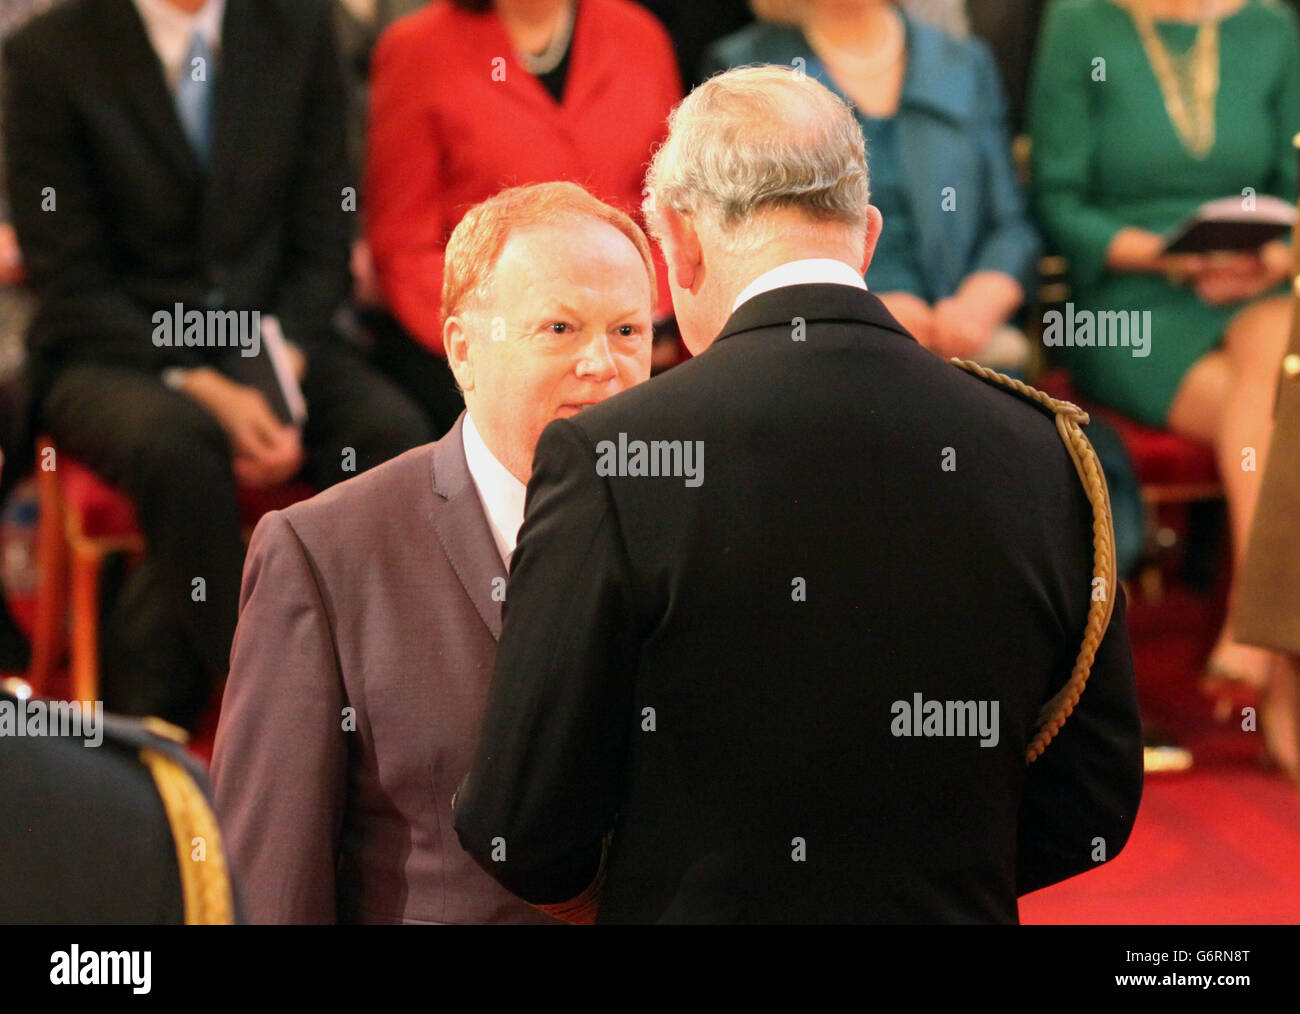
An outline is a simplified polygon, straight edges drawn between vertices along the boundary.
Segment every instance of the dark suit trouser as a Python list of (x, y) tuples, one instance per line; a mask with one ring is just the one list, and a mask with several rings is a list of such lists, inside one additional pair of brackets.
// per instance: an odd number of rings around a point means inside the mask
[[(105, 703), (128, 713), (151, 713), (190, 728), (202, 712), (214, 680), (225, 676), (236, 622), (244, 549), (228, 439), (214, 417), (184, 394), (168, 388), (154, 375), (99, 365), (77, 365), (60, 371), (42, 405), (42, 423), (60, 448), (127, 493), (136, 504), (138, 522), (147, 544), (146, 558), (128, 577), (103, 622), (101, 666)], [(417, 409), (392, 385), (347, 351), (333, 349), (313, 354), (302, 385), (310, 413), (303, 433), (304, 467), (300, 477), (320, 490), (429, 440), (428, 428)], [(202, 577), (205, 588), (198, 595), (195, 579)]]

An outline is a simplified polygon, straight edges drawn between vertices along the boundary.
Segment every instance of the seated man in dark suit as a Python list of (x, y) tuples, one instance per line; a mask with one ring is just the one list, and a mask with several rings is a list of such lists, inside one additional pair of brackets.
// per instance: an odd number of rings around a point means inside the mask
[[(271, 486), (300, 476), (317, 487), (327, 486), (429, 439), (422, 416), (389, 384), (358, 361), (332, 329), (331, 318), (347, 292), (349, 221), (345, 143), (346, 102), (327, 0), (69, 0), (16, 33), (5, 45), (7, 158), (13, 217), (40, 308), (28, 335), (34, 419), (62, 448), (132, 496), (148, 547), (147, 559), (127, 580), (105, 629), (105, 695), (118, 710), (157, 714), (188, 727), (203, 709), (211, 683), (227, 669), (243, 555), (236, 486)], [(274, 410), (280, 378), (293, 373), (307, 402), (305, 426)], [(276, 361), (269, 359), (273, 332), (286, 340)]]
[(470, 210), (449, 237), (443, 290), (444, 342), (468, 408), (445, 437), (285, 511), (266, 515), (254, 533), (213, 760), (217, 804), (250, 921), (261, 923), (376, 922), (472, 923), (554, 922), (494, 884), (460, 848), (450, 824), (450, 798), (469, 764), (495, 653), (508, 559), (515, 545), (535, 443), (544, 426), (649, 377), (655, 273), (648, 242), (632, 220), (570, 183), (547, 183), (507, 190)]
[[(738, 69), (708, 80), (677, 109), (649, 174), (650, 218), (661, 237), (683, 338), (696, 357), (660, 377), (546, 429), (537, 447), (525, 521), (512, 565), (501, 645), (479, 744), (455, 805), (455, 826), (466, 849), (506, 888), (575, 922), (1016, 922), (1018, 895), (1080, 872), (1119, 852), (1132, 827), (1143, 781), (1140, 724), (1122, 597), (1107, 540), (1094, 561), (1092, 520), (1108, 536), (1110, 519), (1095, 467), (1086, 494), (1072, 459), (1096, 466), (1072, 406), (1023, 399), (925, 352), (861, 282), (882, 225), (870, 203), (863, 138), (850, 109), (809, 76), (774, 67)], [(1088, 668), (1085, 628), (1096, 659), (1072, 714), (1055, 696)], [(1052, 417), (1073, 437), (1068, 452)]]

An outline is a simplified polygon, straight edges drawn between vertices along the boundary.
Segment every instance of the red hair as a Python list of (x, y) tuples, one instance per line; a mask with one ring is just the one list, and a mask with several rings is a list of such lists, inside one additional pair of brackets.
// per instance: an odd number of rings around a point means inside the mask
[(613, 226), (633, 243), (645, 264), (652, 295), (657, 292), (656, 273), (649, 243), (643, 231), (629, 216), (597, 199), (582, 187), (570, 182), (549, 182), (506, 189), (470, 209), (454, 229), (445, 247), (442, 310), (443, 320), (459, 313), (468, 299), (483, 292), (508, 238), (514, 230), (561, 222), (576, 216), (585, 216)]

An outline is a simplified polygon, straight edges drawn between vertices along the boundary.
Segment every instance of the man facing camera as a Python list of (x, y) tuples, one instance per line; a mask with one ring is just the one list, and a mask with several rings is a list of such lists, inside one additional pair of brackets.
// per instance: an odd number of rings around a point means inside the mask
[(450, 800), (469, 763), (495, 654), (508, 563), (523, 516), (525, 488), (537, 439), (544, 427), (649, 377), (654, 270), (648, 242), (632, 220), (570, 183), (549, 183), (507, 190), (470, 210), (449, 238), (443, 291), (444, 339), (467, 408), (448, 435), (305, 502), (261, 520), (250, 545), (228, 683), (217, 733), (212, 770), (218, 812), (250, 922), (422, 922), (426, 923), (553, 922), (500, 888), (462, 852), (451, 826)]
[[(641, 387), (547, 428), (537, 448), (525, 522), (513, 564), (500, 651), (475, 759), (455, 805), (455, 826), (467, 850), (509, 890), (573, 922), (1017, 922), (1017, 896), (1090, 868), (1125, 845), (1141, 792), (1142, 758), (1134, 680), (1120, 589), (1094, 583), (1093, 511), (1052, 413), (930, 355), (861, 282), (882, 225), (869, 197), (863, 138), (849, 108), (809, 77), (777, 68), (745, 68), (709, 79), (677, 108), (647, 180), (683, 336), (696, 358)], [(1074, 712), (1037, 757), (1039, 713), (1071, 675), (1096, 593), (1114, 597), (1113, 616)]]
[(429, 440), (430, 433), (414, 405), (353, 353), (331, 323), (347, 292), (350, 218), (344, 136), (346, 101), (329, 4), (321, 0), (68, 0), (25, 25), (4, 44), (6, 169), (14, 223), (39, 306), (28, 338), (31, 418), (59, 447), (131, 497), (147, 547), (144, 561), (126, 577), (103, 622), (103, 692), (113, 708), (193, 727), (229, 662), (244, 553), (238, 491), (302, 480), (320, 489)]

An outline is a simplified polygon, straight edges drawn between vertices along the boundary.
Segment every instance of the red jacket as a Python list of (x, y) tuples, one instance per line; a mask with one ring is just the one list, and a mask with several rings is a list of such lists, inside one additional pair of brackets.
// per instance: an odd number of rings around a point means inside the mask
[[(580, 0), (562, 105), (555, 103), (542, 84), (519, 65), (505, 28), (495, 13), (472, 14), (446, 3), (434, 3), (391, 25), (374, 52), (365, 188), (366, 234), (390, 309), (416, 340), (443, 356), (440, 311), (444, 244), (460, 218), (471, 207), (507, 187), (556, 180), (575, 181), (639, 221), (644, 173), (653, 148), (665, 137), (667, 114), (682, 95), (672, 42), (652, 14), (627, 0)], [(660, 310), (669, 310), (667, 275), (656, 250)]]

